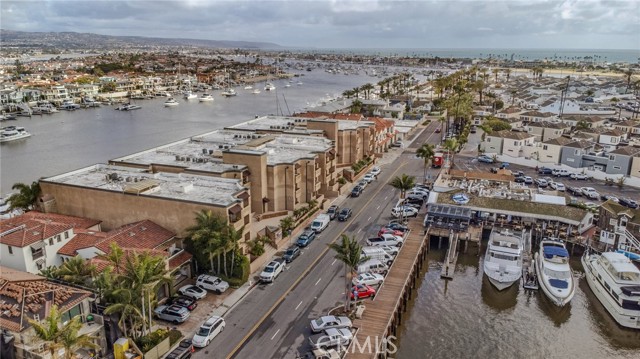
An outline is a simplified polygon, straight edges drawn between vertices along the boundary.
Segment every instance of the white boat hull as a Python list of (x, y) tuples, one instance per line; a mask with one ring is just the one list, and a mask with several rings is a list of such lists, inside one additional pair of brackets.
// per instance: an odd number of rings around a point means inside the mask
[(200, 98), (199, 101), (202, 102), (211, 102), (215, 100), (212, 98)]
[(23, 139), (30, 137), (31, 137), (31, 134), (29, 133), (24, 133), (20, 134), (11, 136), (5, 137), (0, 138), (0, 143), (10, 142), (13, 141)]
[(564, 291), (559, 293), (554, 292), (554, 290), (547, 281), (543, 273), (544, 273), (540, 262), (543, 259), (539, 258), (539, 253), (535, 253), (535, 260), (536, 270), (538, 274), (538, 278), (539, 286), (547, 297), (557, 306), (562, 307), (569, 303), (572, 299), (575, 293), (575, 280), (571, 277), (570, 287), (566, 293)]
[(605, 308), (617, 323), (624, 327), (636, 329), (640, 329), (640, 313), (633, 313), (633, 311), (625, 310), (618, 305), (612, 302), (612, 300), (609, 295), (595, 277), (594, 273), (590, 269), (590, 265), (583, 255), (582, 259), (581, 259), (589, 287), (599, 301)]
[(500, 291), (501, 291), (510, 287), (518, 280), (512, 281), (503, 281), (495, 279), (488, 275), (487, 276), (489, 280), (489, 281), (494, 287)]

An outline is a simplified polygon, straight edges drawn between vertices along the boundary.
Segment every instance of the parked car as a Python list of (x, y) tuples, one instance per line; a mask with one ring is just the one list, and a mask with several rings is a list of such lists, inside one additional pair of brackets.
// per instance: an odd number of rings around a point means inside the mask
[(315, 359), (341, 359), (341, 354), (337, 350), (332, 348), (328, 349), (323, 349), (317, 348), (319, 349), (314, 349), (312, 352), (312, 358)]
[(566, 191), (571, 194), (575, 196), (582, 196), (583, 193), (582, 192), (581, 188), (577, 187), (567, 187)]
[(525, 175), (526, 174), (522, 171), (513, 171), (512, 173), (516, 178), (519, 177), (524, 177)]
[(498, 173), (499, 169), (498, 167), (491, 167), (490, 172), (493, 173)]
[(635, 201), (629, 198), (620, 198), (618, 202), (619, 204), (629, 208), (636, 209), (639, 207), (638, 203)]
[(190, 314), (189, 310), (187, 308), (176, 305), (172, 305), (170, 306), (166, 305), (162, 305), (155, 308), (154, 313), (157, 318), (167, 321), (175, 323), (182, 323), (189, 318)]
[(349, 208), (343, 208), (340, 212), (338, 216), (338, 220), (340, 221), (344, 221), (348, 220), (351, 216), (352, 214), (352, 210)]
[(441, 133), (441, 129), (439, 126), (437, 129), (436, 127), (435, 133)]
[(385, 275), (388, 273), (389, 267), (388, 265), (377, 259), (371, 259), (359, 264), (357, 268), (357, 274), (368, 273), (377, 273)]
[(370, 170), (371, 171), (369, 172), (377, 177), (381, 172), (381, 171), (380, 167), (376, 166), (375, 166)]
[(186, 285), (178, 289), (178, 293), (195, 299), (201, 299), (205, 297), (207, 293), (207, 291), (195, 285)]
[(551, 188), (558, 191), (565, 191), (566, 189), (565, 185), (563, 183), (559, 182), (552, 181), (549, 185), (550, 187)]
[(398, 230), (404, 232), (408, 231), (408, 227), (404, 225), (397, 222), (391, 222), (386, 225), (385, 224), (385, 228), (389, 228), (394, 230)]
[(399, 248), (396, 246), (380, 245), (376, 247), (382, 248), (385, 252), (395, 257), (396, 256), (397, 256), (399, 252)]
[(553, 169), (552, 171), (552, 175), (556, 177), (569, 177), (571, 174), (572, 173), (565, 169)]
[(211, 341), (219, 334), (224, 330), (226, 324), (224, 318), (217, 316), (212, 316), (203, 323), (193, 337), (192, 342), (195, 347), (202, 348), (208, 346)]
[(328, 225), (331, 220), (328, 214), (320, 214), (315, 218), (311, 224), (310, 228), (317, 233), (319, 233), (323, 231)]
[(362, 193), (362, 188), (359, 186), (357, 186), (352, 189), (350, 197), (359, 197)]
[(486, 163), (490, 163), (491, 164), (495, 162), (493, 158), (489, 156), (485, 155), (482, 155), (477, 157), (478, 162)]
[(541, 167), (539, 168), (538, 169), (538, 174), (545, 175), (551, 175), (553, 174), (553, 170), (551, 168), (545, 167)]
[(261, 273), (259, 277), (261, 282), (266, 283), (271, 283), (276, 279), (278, 275), (282, 273), (284, 266), (283, 260), (277, 260), (277, 259), (268, 263), (267, 265)]
[(366, 188), (368, 184), (368, 182), (364, 180), (362, 180), (358, 182), (358, 186), (360, 186), (364, 192), (365, 187)]
[(419, 211), (415, 208), (408, 206), (399, 206), (401, 207), (396, 207), (392, 208), (391, 214), (395, 217), (417, 217)]
[(186, 340), (182, 340), (178, 346), (168, 354), (166, 355), (165, 359), (187, 359), (191, 358), (192, 354), (194, 351), (192, 341), (188, 339), (184, 339)]
[(525, 183), (525, 177), (523, 176), (517, 176), (516, 178), (515, 176), (514, 182), (517, 183)]
[(396, 238), (380, 237), (375, 237), (373, 238), (368, 238), (366, 241), (367, 246), (393, 246), (398, 247), (402, 245), (402, 241), (398, 241)]
[(193, 298), (185, 296), (177, 296), (179, 297), (172, 298), (169, 300), (169, 304), (174, 305), (175, 305), (187, 308), (189, 311), (193, 311), (197, 306), (196, 300)]
[(299, 246), (297, 245), (293, 245), (288, 248), (285, 252), (283, 256), (283, 259), (287, 262), (285, 263), (289, 263), (291, 262), (301, 254), (301, 250)]
[(221, 279), (215, 276), (203, 274), (198, 276), (196, 282), (196, 286), (220, 294), (224, 292), (229, 288), (229, 284)]
[(594, 188), (590, 187), (582, 187), (581, 190), (583, 195), (591, 199), (597, 199), (601, 196), (600, 195)]
[(402, 147), (402, 143), (399, 141), (393, 143), (389, 146), (391, 147), (395, 147), (400, 148)]
[(584, 204), (587, 208), (589, 210), (596, 211), (600, 205), (592, 202), (585, 202)]
[(313, 349), (321, 349), (338, 346), (342, 347), (346, 347), (350, 342), (353, 338), (353, 332), (348, 328), (332, 328), (324, 331), (324, 333), (313, 335), (309, 337), (309, 343)]
[(363, 181), (370, 183), (376, 179), (374, 175), (370, 173), (368, 173), (363, 177)]
[(415, 188), (410, 191), (406, 193), (406, 198), (409, 199), (420, 199), (425, 200), (429, 197), (429, 193), (430, 192)]
[(572, 173), (570, 176), (571, 179), (576, 180), (588, 180), (590, 177), (588, 175), (581, 173)]
[(357, 299), (361, 299), (368, 298), (375, 296), (376, 292), (374, 288), (368, 285), (364, 284), (360, 284), (353, 286), (351, 292), (351, 300), (356, 299), (355, 296), (356, 291), (357, 293)]
[(548, 183), (546, 179), (540, 178), (538, 178), (534, 181), (537, 186), (541, 188), (546, 188), (548, 185)]
[(316, 233), (315, 231), (311, 229), (307, 229), (298, 237), (296, 241), (296, 245), (300, 247), (305, 247), (309, 245), (315, 238), (316, 237)]
[(524, 182), (526, 185), (530, 185), (534, 183), (534, 181), (532, 177), (528, 176), (524, 176)]
[(404, 236), (404, 232), (403, 231), (395, 230), (390, 228), (382, 227), (378, 232), (378, 236), (380, 236), (383, 234), (391, 234), (391, 235), (403, 237)]
[(335, 219), (337, 217), (339, 210), (339, 206), (337, 205), (333, 205), (329, 207), (326, 213), (328, 214), (331, 220)]
[(343, 328), (351, 328), (352, 324), (351, 320), (347, 317), (343, 316), (323, 316), (311, 321), (310, 325), (313, 332), (316, 333), (329, 329), (336, 328), (336, 329)]
[(619, 200), (616, 196), (610, 195), (601, 195), (601, 200), (605, 201), (610, 200), (617, 203), (619, 202)]
[(362, 273), (352, 279), (352, 284), (354, 285), (363, 284), (371, 286), (379, 285), (380, 284), (384, 281), (384, 277), (382, 275), (375, 273)]

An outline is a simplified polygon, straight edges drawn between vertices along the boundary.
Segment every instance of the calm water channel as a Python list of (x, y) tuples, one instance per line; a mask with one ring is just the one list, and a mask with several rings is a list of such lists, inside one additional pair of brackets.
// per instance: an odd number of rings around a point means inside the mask
[[(448, 358), (640, 358), (640, 332), (619, 327), (592, 293), (584, 277), (579, 280), (579, 286), (569, 306), (560, 310), (551, 304), (542, 292), (529, 292), (515, 285), (502, 292), (498, 292), (483, 275), (482, 267), (484, 252), (478, 257), (476, 247), (470, 246), (467, 254), (461, 254), (458, 260), (454, 279), (450, 281), (440, 280), (440, 269), (447, 249), (436, 250), (437, 242), (432, 242), (432, 250), (428, 256), (426, 270), (416, 295), (410, 306), (400, 331), (399, 348), (396, 358), (401, 359)], [(577, 254), (572, 260), (574, 271), (583, 271)]]

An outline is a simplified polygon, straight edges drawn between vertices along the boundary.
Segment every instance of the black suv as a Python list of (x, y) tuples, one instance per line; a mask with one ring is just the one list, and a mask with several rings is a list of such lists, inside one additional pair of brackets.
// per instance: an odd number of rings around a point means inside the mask
[(332, 220), (335, 219), (338, 214), (339, 210), (339, 206), (335, 205), (333, 205), (329, 207), (326, 213), (328, 214), (330, 219)]
[(359, 197), (362, 192), (362, 187), (358, 186), (354, 187), (351, 193), (351, 197)]
[(538, 169), (538, 174), (549, 175), (550, 175), (554, 172), (553, 171), (551, 168), (545, 167), (541, 167), (539, 168)]
[(350, 218), (352, 214), (352, 210), (349, 208), (343, 208), (340, 212), (338, 216), (338, 220), (341, 221), (345, 221), (349, 218)]

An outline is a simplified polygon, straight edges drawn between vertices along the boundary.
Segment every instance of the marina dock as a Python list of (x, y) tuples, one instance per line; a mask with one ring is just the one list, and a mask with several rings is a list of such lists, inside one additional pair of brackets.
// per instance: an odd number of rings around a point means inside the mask
[(428, 233), (430, 238), (432, 236), (439, 237), (439, 249), (441, 245), (440, 241), (444, 238), (448, 238), (448, 247), (441, 271), (441, 278), (448, 279), (453, 279), (459, 251), (461, 250), (465, 252), (467, 251), (469, 242), (475, 242), (478, 246), (478, 254), (480, 254), (480, 243), (482, 235), (482, 227), (478, 226), (469, 226), (466, 232), (457, 232), (451, 229), (435, 227), (430, 227)]
[[(410, 230), (402, 249), (390, 269), (374, 300), (364, 302), (365, 308), (361, 318), (354, 320), (354, 326), (358, 328), (355, 339), (348, 349), (345, 358), (353, 359), (376, 358), (387, 358), (387, 339), (396, 344), (395, 338), (390, 336), (397, 336), (397, 328), (401, 323), (408, 304), (420, 275), (428, 250), (427, 240), (429, 233), (424, 231), (423, 223), (418, 219), (411, 219), (408, 223)], [(359, 350), (353, 343), (359, 343), (361, 347), (367, 341), (371, 343), (370, 350)]]

